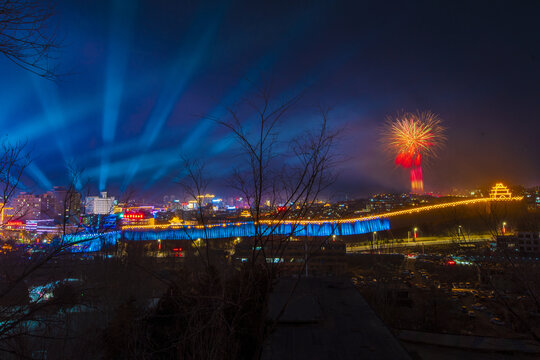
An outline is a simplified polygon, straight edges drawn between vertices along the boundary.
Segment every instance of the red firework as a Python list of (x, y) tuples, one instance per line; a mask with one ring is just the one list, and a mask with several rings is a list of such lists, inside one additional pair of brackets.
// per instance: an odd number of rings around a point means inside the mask
[(436, 155), (436, 151), (441, 147), (445, 139), (444, 134), (444, 129), (441, 125), (441, 120), (436, 114), (429, 112), (405, 113), (399, 114), (395, 117), (387, 118), (387, 125), (384, 132), (384, 142), (391, 151), (396, 155), (395, 160), (395, 164), (411, 170), (411, 188), (412, 192), (423, 192), (422, 161), (424, 157), (432, 157)]

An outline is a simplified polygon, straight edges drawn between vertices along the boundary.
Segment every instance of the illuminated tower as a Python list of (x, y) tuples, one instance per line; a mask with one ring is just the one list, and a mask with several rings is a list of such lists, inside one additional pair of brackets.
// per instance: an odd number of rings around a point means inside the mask
[(508, 199), (512, 197), (512, 195), (508, 188), (501, 183), (497, 183), (490, 191), (490, 198), (495, 199), (501, 199), (508, 198)]

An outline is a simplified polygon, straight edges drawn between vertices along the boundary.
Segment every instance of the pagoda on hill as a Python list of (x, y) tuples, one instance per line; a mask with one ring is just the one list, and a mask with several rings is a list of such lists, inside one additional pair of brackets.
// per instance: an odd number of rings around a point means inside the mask
[(503, 199), (508, 198), (508, 199), (512, 198), (512, 195), (508, 188), (501, 183), (497, 183), (490, 191), (490, 198), (495, 199)]

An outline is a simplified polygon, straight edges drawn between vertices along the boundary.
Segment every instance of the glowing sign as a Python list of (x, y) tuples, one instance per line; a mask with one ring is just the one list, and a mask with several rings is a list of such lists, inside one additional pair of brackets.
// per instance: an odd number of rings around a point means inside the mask
[(243, 210), (245, 211), (242, 211), (240, 215), (241, 217), (245, 217), (247, 218), (251, 217), (251, 213), (247, 210)]
[(125, 218), (129, 220), (141, 220), (145, 218), (145, 214), (141, 213), (128, 213), (124, 215), (124, 219)]

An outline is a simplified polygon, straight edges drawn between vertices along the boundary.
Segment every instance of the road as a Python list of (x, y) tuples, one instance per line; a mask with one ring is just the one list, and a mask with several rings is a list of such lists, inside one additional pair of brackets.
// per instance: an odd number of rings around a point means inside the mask
[(461, 243), (459, 244), (488, 241), (492, 241), (492, 236), (488, 234), (473, 236), (466, 239), (458, 241), (455, 237), (418, 237), (415, 242), (411, 240), (406, 242), (390, 244), (384, 243), (379, 244), (373, 243), (373, 247), (372, 244), (355, 246), (347, 246), (347, 253), (363, 252), (367, 251), (383, 249), (388, 249), (388, 247), (400, 248), (405, 247), (430, 246), (437, 245), (452, 244)]

